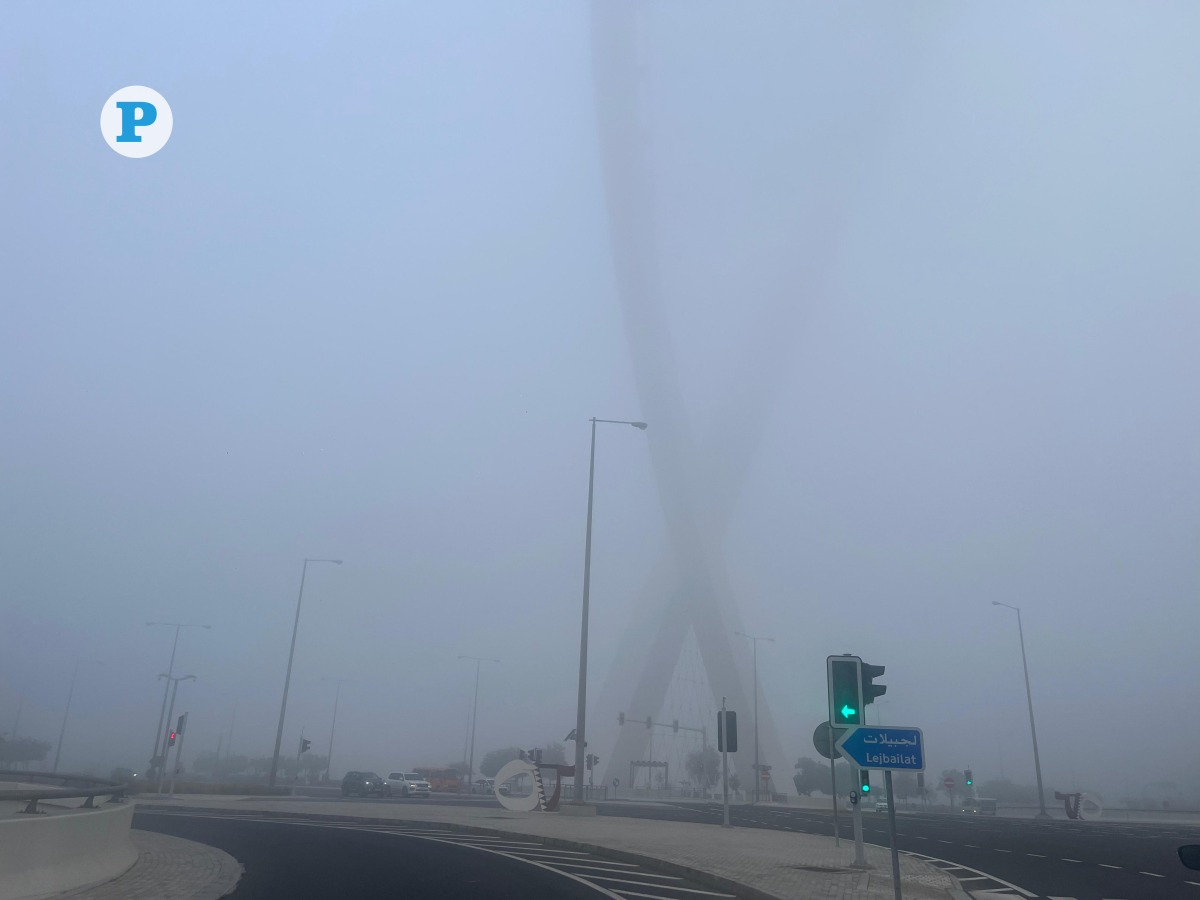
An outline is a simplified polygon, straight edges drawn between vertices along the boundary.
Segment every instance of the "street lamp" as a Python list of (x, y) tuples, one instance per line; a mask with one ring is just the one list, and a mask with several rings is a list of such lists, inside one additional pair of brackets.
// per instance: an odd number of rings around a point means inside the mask
[(80, 664), (84, 662), (100, 665), (105, 664), (101, 661), (95, 660), (77, 660), (74, 668), (69, 690), (66, 706), (55, 755), (52, 771), (56, 773), (58, 768), (64, 736), (72, 700), (73, 693)]
[(586, 750), (585, 729), (588, 634), (591, 555), (596, 435), (596, 423), (629, 425), (643, 431), (648, 427), (646, 422), (618, 420), (608, 420), (592, 418), (588, 498), (585, 549), (580, 656), (576, 730), (574, 790), (572, 805), (584, 805), (583, 774), (585, 770), (585, 754)]
[[(163, 727), (167, 707), (168, 693), (171, 687), (169, 680), (164, 690), (164, 695), (160, 711), (160, 719), (156, 733), (154, 749), (152, 754), (150, 776), (159, 767), (157, 761), (159, 755), (160, 741), (163, 735)], [(211, 625), (203, 624), (191, 624), (151, 621), (147, 621), (145, 626), (167, 626), (175, 628), (175, 633), (167, 676), (173, 675), (173, 669), (180, 629), (187, 627), (198, 627), (211, 630)]]
[(472, 792), (474, 781), (473, 758), (475, 742), (475, 730), (481, 661), (500, 663), (499, 659), (483, 658), (459, 654), (458, 659), (468, 659), (476, 661), (476, 674), (474, 696), (472, 708), (472, 713), (470, 739), (470, 747), (468, 761), (468, 793)]
[(1024, 674), (1030, 723), (1036, 775), (1038, 788), (1040, 811), (1036, 818), (1043, 819), (1051, 818), (1046, 809), (1044, 795), (1043, 783), (1036, 734), (1036, 729), (1032, 701), (1021, 618), (1021, 612), (1019, 608), (999, 601), (992, 601), (992, 605), (1005, 607), (1016, 611), (1017, 615)]
[(760, 641), (764, 641), (774, 643), (774, 638), (754, 636), (738, 631), (734, 635), (745, 637), (753, 642), (754, 666), (754, 732), (755, 754), (754, 768), (755, 776), (755, 803), (759, 802), (759, 796), (761, 779), (759, 755), (758, 696), (757, 646)]
[(321, 562), (342, 565), (342, 560), (336, 559), (321, 559), (305, 558), (302, 569), (302, 576), (296, 610), (283, 692), (277, 732), (269, 778), (269, 787), (275, 787), (285, 717), (286, 705), (292, 668), (307, 566), (308, 562)]
[[(179, 682), (190, 680), (196, 680), (196, 676), (190, 675), (174, 677), (163, 672), (158, 678), (166, 678), (171, 695), (169, 709), (167, 715), (169, 730), (173, 730), (169, 724), (170, 720), (173, 716)], [(163, 747), (163, 764), (159, 770), (158, 776), (157, 793), (162, 794), (162, 786), (165, 774), (167, 758), (169, 754), (169, 741), (164, 740)], [(174, 776), (172, 782), (172, 793), (174, 788)], [(178, 748), (176, 754), (176, 762), (178, 762)]]

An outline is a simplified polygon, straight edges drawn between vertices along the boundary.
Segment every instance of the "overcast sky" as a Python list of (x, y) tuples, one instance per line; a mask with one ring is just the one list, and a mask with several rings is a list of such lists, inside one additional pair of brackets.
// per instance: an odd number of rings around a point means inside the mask
[[(343, 567), (309, 565), (284, 748), (304, 731), (324, 753), (336, 678), (344, 678), (333, 769), (407, 767), (462, 758), (475, 668), (458, 654), (487, 655), (475, 751), (561, 739), (574, 724), (590, 416), (649, 420), (613, 268), (586, 2), (500, 3), (9, 4), (0, 38), (0, 484), (0, 732), (8, 732), (23, 701), (20, 732), (55, 741), (75, 660), (104, 661), (81, 669), (61, 768), (143, 766), (151, 751), (172, 633), (146, 620), (210, 623), (182, 634), (176, 670), (199, 678), (179, 691), (196, 749), (214, 748), (237, 703), (234, 750), (270, 753), (303, 557), (341, 557)], [(776, 640), (759, 649), (760, 676), (792, 766), (825, 713), (824, 656), (851, 651), (887, 668), (883, 721), (924, 727), (931, 768), (972, 766), (977, 776), (1033, 781), (1016, 616), (991, 600), (1022, 607), (1044, 771), (1053, 786), (1133, 793), (1164, 772), (1187, 784), (1200, 724), (1189, 712), (1200, 680), (1200, 476), (1197, 121), (1199, 8), (1189, 3), (854, 4), (649, 3), (642, 18), (643, 98), (662, 298), (693, 454), (713, 463), (687, 472), (698, 503), (732, 497), (720, 547), (742, 625)], [(629, 627), (657, 627), (642, 592), (668, 534), (647, 432), (606, 427), (598, 438), (592, 598), (592, 692), (599, 691)], [(107, 147), (97, 126), (104, 99), (126, 84), (150, 85), (172, 104), (175, 131), (157, 156), (127, 160)]]

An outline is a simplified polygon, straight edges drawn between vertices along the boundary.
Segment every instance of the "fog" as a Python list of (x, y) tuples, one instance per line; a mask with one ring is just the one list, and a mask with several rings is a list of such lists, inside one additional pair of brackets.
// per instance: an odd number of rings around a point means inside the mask
[[(665, 553), (719, 599), (739, 668), (750, 671), (750, 644), (733, 629), (774, 638), (757, 651), (761, 698), (779, 731), (781, 788), (825, 715), (825, 656), (849, 652), (887, 668), (880, 720), (924, 728), (930, 772), (971, 766), (977, 778), (1034, 782), (1017, 615), (992, 601), (1020, 606), (1046, 787), (1134, 797), (1165, 778), (1195, 800), (1198, 603), (1200, 293), (1196, 8), (1188, 4), (833, 5), (789, 2), (637, 4), (637, 66), (602, 56), (589, 3), (501, 3), (11, 6), (0, 39), (0, 471), (0, 730), (57, 744), (73, 670), (78, 669), (59, 770), (142, 769), (150, 758), (174, 629), (145, 622), (204, 623), (179, 634), (177, 711), (190, 713), (185, 760), (230, 739), (235, 753), (271, 754), (304, 557), (345, 560), (308, 566), (283, 742), (285, 756), (303, 734), (326, 753), (337, 678), (342, 680), (332, 772), (454, 763), (467, 755), (476, 655), (501, 660), (483, 664), (474, 753), (562, 740), (575, 723), (590, 417), (648, 421), (646, 432), (601, 425), (597, 433), (591, 599), (589, 739), (610, 747), (619, 726), (601, 699), (630, 647), (658, 635), (668, 604), (660, 572)], [(136, 161), (109, 151), (96, 127), (104, 98), (129, 83), (152, 86), (172, 103), (175, 132), (160, 154)], [(604, 109), (636, 98), (635, 167), (615, 165)], [(645, 296), (629, 294), (628, 260), (645, 261)], [(701, 529), (691, 559), (678, 546), (681, 522)], [(625, 96), (603, 74), (632, 79)]]

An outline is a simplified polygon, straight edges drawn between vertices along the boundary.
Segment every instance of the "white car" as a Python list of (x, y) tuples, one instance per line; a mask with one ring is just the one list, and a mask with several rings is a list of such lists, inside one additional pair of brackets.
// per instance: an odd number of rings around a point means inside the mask
[(431, 793), (431, 784), (417, 773), (391, 772), (385, 781), (393, 796), (398, 795), (402, 797), (429, 797)]

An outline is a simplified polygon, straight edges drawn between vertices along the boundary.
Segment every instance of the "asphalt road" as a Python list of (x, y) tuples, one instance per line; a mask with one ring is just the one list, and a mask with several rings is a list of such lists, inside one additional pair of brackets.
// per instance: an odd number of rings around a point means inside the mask
[[(928, 859), (962, 881), (964, 889), (973, 892), (993, 891), (1028, 898), (1074, 898), (1078, 900), (1200, 900), (1200, 872), (1183, 869), (1176, 852), (1181, 844), (1200, 843), (1200, 826), (1123, 822), (1075, 822), (938, 814), (903, 813), (897, 816), (897, 848)], [(832, 812), (825, 810), (764, 806), (731, 806), (732, 825), (832, 835)], [(600, 814), (717, 824), (722, 820), (720, 804), (676, 803), (644, 803), (612, 801), (598, 804)], [(879, 845), (890, 846), (885, 814), (864, 813), (865, 840)], [(490, 798), (435, 798), (399, 801), (406, 803), (497, 805)], [(840, 833), (844, 840), (853, 840), (849, 813), (840, 814)], [(359, 802), (387, 803), (398, 801), (368, 800)]]
[(535, 838), (477, 835), (415, 825), (330, 823), (290, 819), (286, 814), (161, 812), (136, 812), (133, 827), (193, 840), (222, 849), (241, 862), (246, 871), (231, 897), (237, 900), (303, 900), (307, 898), (438, 900), (589, 900), (616, 895), (663, 900), (736, 900), (735, 896), (704, 888), (679, 877), (660, 874), (631, 863), (617, 862), (585, 852), (547, 847)]
[[(1178, 845), (1200, 842), (1200, 826), (1028, 820), (955, 815), (905, 814), (897, 816), (897, 848), (931, 859), (962, 881), (966, 890), (1007, 892), (1015, 896), (1106, 900), (1113, 897), (1134, 900), (1200, 900), (1200, 873), (1182, 868), (1176, 852)], [(731, 808), (731, 824), (743, 827), (760, 827), (832, 835), (832, 813), (810, 809), (740, 806)], [(602, 814), (675, 819), (680, 821), (720, 823), (722, 810), (718, 804), (652, 805), (615, 802), (601, 805)], [(864, 813), (864, 837), (868, 842), (890, 846), (886, 814)], [(840, 834), (846, 840), (853, 840), (849, 814), (840, 815)]]

